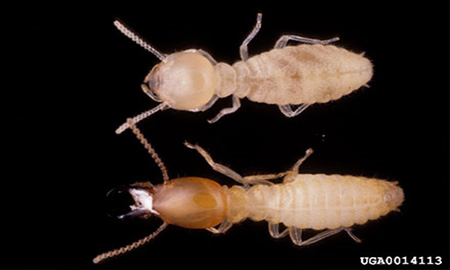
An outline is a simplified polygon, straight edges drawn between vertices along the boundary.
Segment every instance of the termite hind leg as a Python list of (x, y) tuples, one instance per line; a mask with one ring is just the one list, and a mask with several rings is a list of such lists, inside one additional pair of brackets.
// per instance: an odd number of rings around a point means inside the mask
[(231, 228), (233, 224), (227, 221), (228, 220), (223, 220), (223, 221), (219, 226), (218, 228), (214, 228), (214, 227), (207, 228), (207, 230), (215, 234), (221, 234), (226, 232)]
[(262, 13), (258, 13), (257, 15), (257, 19), (256, 24), (253, 29), (243, 42), (240, 47), (240, 56), (243, 61), (245, 61), (249, 58), (248, 51), (248, 45), (250, 42), (256, 35), (259, 31), (261, 27), (262, 15)]
[(295, 110), (292, 109), (292, 105), (288, 104), (286, 105), (279, 105), (279, 108), (282, 113), (287, 117), (291, 118), (296, 116), (303, 112), (310, 104), (302, 104), (298, 106)]
[(357, 236), (353, 234), (352, 229), (347, 227), (348, 228), (344, 228), (344, 229), (347, 233), (355, 242), (360, 243), (363, 241), (357, 237)]
[(296, 35), (284, 35), (279, 38), (275, 44), (274, 48), (284, 48), (287, 44), (288, 41), (294, 41), (311, 44), (319, 44), (326, 45), (328, 44), (339, 40), (339, 37), (335, 37), (330, 39), (325, 40), (321, 40), (309, 38), (304, 37)]
[(243, 177), (231, 169), (221, 164), (215, 162), (212, 158), (202, 147), (185, 142), (184, 145), (189, 148), (194, 149), (202, 156), (211, 167), (214, 170), (225, 175), (239, 183), (243, 184)]
[(319, 242), (320, 241), (326, 238), (336, 234), (342, 231), (346, 231), (352, 239), (359, 243), (362, 241), (352, 233), (350, 228), (346, 228), (342, 227), (340, 228), (327, 230), (320, 233), (304, 241), (302, 240), (301, 235), (301, 229), (292, 227), (290, 228), (289, 229), (289, 234), (294, 244), (298, 246), (304, 246)]
[(279, 230), (279, 223), (268, 223), (268, 227), (270, 236), (277, 239), (279, 238), (283, 238), (284, 237), (289, 233), (289, 229), (288, 228), (284, 229), (281, 233)]
[(300, 228), (293, 227), (289, 227), (288, 229), (289, 235), (292, 241), (295, 245), (301, 246), (303, 242), (302, 239), (302, 229)]
[(227, 108), (223, 109), (212, 119), (208, 120), (208, 124), (209, 122), (211, 124), (216, 122), (221, 118), (226, 115), (231, 114), (235, 112), (239, 109), (241, 105), (239, 97), (238, 97), (234, 95), (232, 97), (232, 107)]

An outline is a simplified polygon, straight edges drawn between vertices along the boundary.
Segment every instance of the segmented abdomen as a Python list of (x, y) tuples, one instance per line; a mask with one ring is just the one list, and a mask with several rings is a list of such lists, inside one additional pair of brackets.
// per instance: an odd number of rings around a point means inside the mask
[(281, 105), (306, 103), (304, 104), (322, 103), (339, 98), (366, 84), (372, 76), (372, 65), (367, 58), (344, 49), (330, 45), (325, 46), (317, 44), (311, 45), (288, 46), (282, 49), (275, 49), (236, 63), (232, 66), (235, 71), (235, 90), (234, 94), (241, 98), (246, 97), (253, 101)]
[(264, 185), (256, 185), (246, 191), (248, 217), (256, 221), (265, 220), (271, 223), (282, 223), (288, 227), (309, 228), (318, 230), (326, 228), (331, 229), (339, 227), (349, 227), (355, 224), (362, 224), (370, 220), (376, 219), (399, 207), (404, 197), (402, 189), (392, 182), (361, 177), (319, 174), (315, 175), (307, 174), (299, 174), (294, 181), (289, 183), (270, 186)]

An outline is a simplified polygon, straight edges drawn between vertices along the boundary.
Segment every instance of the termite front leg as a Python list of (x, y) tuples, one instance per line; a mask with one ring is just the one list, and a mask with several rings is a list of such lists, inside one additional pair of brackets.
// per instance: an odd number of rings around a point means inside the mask
[(261, 27), (262, 15), (262, 13), (258, 13), (257, 15), (257, 19), (256, 24), (253, 29), (243, 42), (241, 46), (240, 47), (240, 56), (243, 61), (245, 61), (249, 58), (248, 51), (248, 45), (250, 42), (256, 35), (259, 31)]
[(309, 38), (304, 37), (296, 35), (284, 35), (279, 38), (275, 44), (274, 48), (283, 48), (286, 46), (288, 41), (294, 41), (311, 44), (319, 44), (326, 45), (328, 44), (339, 40), (339, 37), (335, 37), (327, 40), (321, 40)]
[(197, 150), (197, 151), (206, 161), (211, 167), (214, 170), (225, 175), (239, 183), (243, 184), (243, 177), (231, 169), (221, 164), (215, 162), (212, 158), (202, 147), (185, 142), (184, 145), (189, 148)]
[(213, 123), (217, 122), (218, 120), (224, 116), (235, 112), (239, 109), (241, 105), (239, 97), (238, 97), (234, 95), (232, 97), (232, 107), (227, 108), (223, 109), (212, 119), (208, 120), (208, 123), (212, 124)]
[(214, 228), (214, 227), (207, 228), (207, 230), (215, 234), (221, 234), (226, 232), (231, 228), (233, 224), (227, 221), (228, 220), (223, 220), (223, 221), (219, 226), (218, 228)]

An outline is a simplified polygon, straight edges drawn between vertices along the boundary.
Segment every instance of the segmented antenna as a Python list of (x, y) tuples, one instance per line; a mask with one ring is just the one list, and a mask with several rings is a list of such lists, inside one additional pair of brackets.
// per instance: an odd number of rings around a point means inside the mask
[(143, 39), (137, 35), (124, 25), (124, 24), (117, 20), (116, 21), (115, 19), (114, 24), (120, 32), (121, 32), (126, 36), (145, 49), (154, 55), (159, 59), (162, 61), (164, 61), (166, 57), (166, 55), (160, 52), (153, 47), (147, 42)]
[(129, 252), (147, 243), (154, 238), (162, 231), (168, 226), (168, 224), (164, 222), (158, 229), (149, 235), (133, 243), (123, 247), (107, 252), (101, 254), (97, 256), (93, 259), (93, 263), (96, 264), (100, 263), (107, 259), (121, 255)]
[(169, 180), (168, 173), (166, 168), (164, 164), (156, 152), (152, 147), (151, 145), (144, 136), (138, 128), (137, 128), (133, 119), (129, 118), (128, 120), (127, 118), (127, 123), (130, 128), (139, 140), (144, 147), (152, 157), (157, 165), (160, 169), (162, 173), (164, 182), (170, 181)]
[[(132, 120), (133, 125), (139, 122), (157, 112), (161, 110), (164, 110), (170, 106), (165, 103), (162, 103), (157, 106), (138, 115), (133, 117)], [(120, 127), (116, 129), (115, 133), (118, 134), (122, 133), (124, 131), (130, 127), (128, 121), (124, 123), (120, 126)]]

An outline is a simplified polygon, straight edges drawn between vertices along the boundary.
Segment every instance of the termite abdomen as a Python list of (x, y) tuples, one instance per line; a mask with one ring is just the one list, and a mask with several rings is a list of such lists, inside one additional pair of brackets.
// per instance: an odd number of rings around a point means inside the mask
[(241, 98), (246, 97), (255, 102), (283, 105), (290, 104), (306, 104), (323, 103), (340, 98), (368, 83), (372, 76), (372, 64), (367, 58), (344, 49), (331, 45), (309, 45), (288, 46), (282, 49), (277, 49), (254, 56), (246, 61), (237, 62), (232, 66), (236, 72), (235, 95)]
[(282, 223), (286, 226), (304, 229), (335, 229), (341, 227), (350, 227), (356, 224), (363, 224), (370, 220), (376, 219), (398, 208), (404, 200), (403, 190), (393, 182), (377, 179), (352, 176), (313, 174), (298, 174), (292, 182), (272, 186), (256, 185), (245, 192), (248, 199), (248, 217), (256, 221), (264, 219), (271, 223)]

